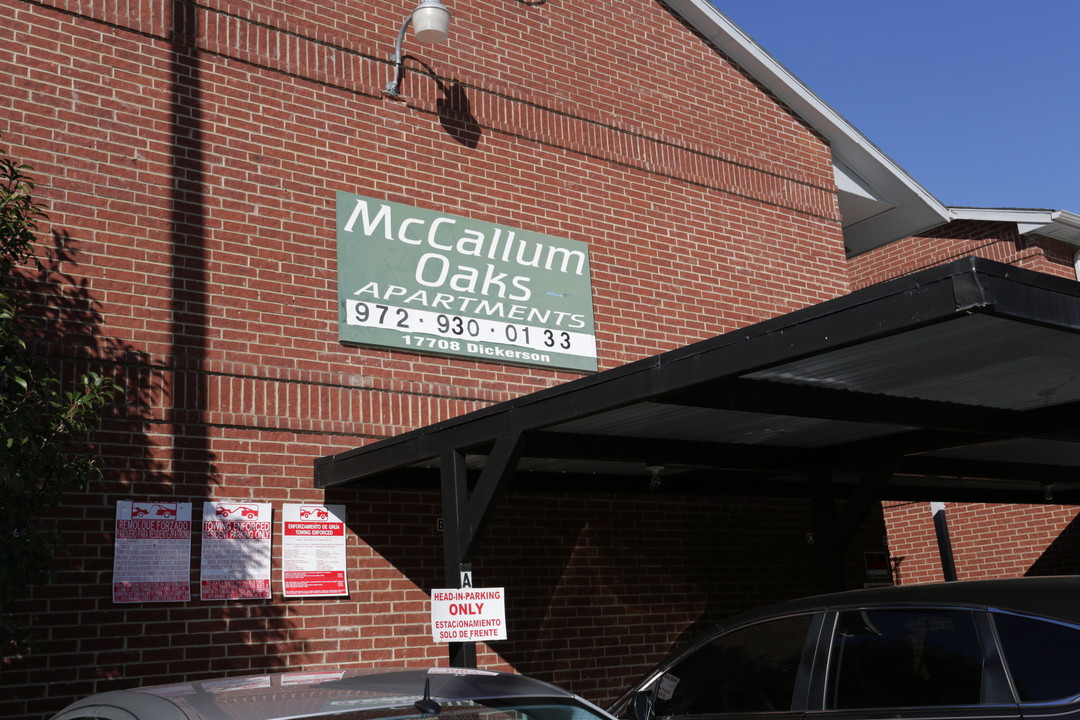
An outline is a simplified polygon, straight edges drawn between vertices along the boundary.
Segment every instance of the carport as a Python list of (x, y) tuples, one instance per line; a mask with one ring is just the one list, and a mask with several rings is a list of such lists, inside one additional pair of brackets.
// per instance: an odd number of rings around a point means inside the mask
[[(706, 494), (811, 498), (814, 511), (814, 534), (825, 587), (841, 585), (840, 557), (868, 512), (883, 500), (969, 501), (1002, 503), (1077, 502), (1080, 485), (1080, 283), (976, 258), (967, 258), (875, 286), (739, 330), (316, 461), (316, 486), (366, 485), (385, 488), (442, 488), (446, 587), (459, 587), (461, 572), (468, 569), (502, 495), (509, 490)], [(475, 648), (470, 643), (450, 646), (452, 665), (475, 664)]]

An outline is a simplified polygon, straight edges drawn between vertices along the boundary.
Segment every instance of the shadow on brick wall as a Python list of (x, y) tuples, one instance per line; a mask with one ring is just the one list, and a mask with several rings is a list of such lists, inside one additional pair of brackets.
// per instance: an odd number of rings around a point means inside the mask
[(1065, 528), (1028, 570), (1025, 574), (1029, 576), (1062, 575), (1080, 574), (1080, 517), (1077, 517)]
[[(480, 657), (482, 667), (501, 660), (517, 671), (559, 684), (597, 701), (607, 701), (672, 650), (687, 643), (718, 622), (738, 612), (797, 596), (820, 592), (822, 582), (814, 547), (805, 538), (812, 525), (810, 503), (800, 500), (700, 497), (675, 498), (646, 495), (510, 493), (504, 498), (472, 567), (475, 586), (505, 588), (508, 640), (490, 643), (493, 654)], [(436, 527), (442, 509), (437, 493), (336, 489), (328, 493), (328, 502), (343, 502), (350, 509), (349, 525), (371, 549), (424, 592), (445, 586), (441, 534)], [(861, 549), (884, 535), (880, 516), (869, 520), (851, 564), (861, 566)], [(389, 588), (390, 579), (376, 582)]]

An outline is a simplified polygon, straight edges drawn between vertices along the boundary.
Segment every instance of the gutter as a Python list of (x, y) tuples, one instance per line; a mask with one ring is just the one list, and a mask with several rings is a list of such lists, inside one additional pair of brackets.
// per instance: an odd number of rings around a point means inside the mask
[(977, 220), (997, 222), (1016, 223), (1017, 231), (1022, 235), (1039, 235), (1059, 240), (1074, 245), (1080, 246), (1080, 215), (1062, 210), (993, 208), (949, 207), (950, 220)]

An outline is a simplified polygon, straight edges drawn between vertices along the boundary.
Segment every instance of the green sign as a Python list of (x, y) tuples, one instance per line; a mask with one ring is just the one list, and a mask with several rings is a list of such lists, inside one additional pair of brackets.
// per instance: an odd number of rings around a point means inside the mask
[(394, 348), (418, 352), (471, 357), (489, 361), (589, 371), (597, 370), (588, 246), (584, 243), (341, 192), (337, 194), (339, 337), (342, 342)]

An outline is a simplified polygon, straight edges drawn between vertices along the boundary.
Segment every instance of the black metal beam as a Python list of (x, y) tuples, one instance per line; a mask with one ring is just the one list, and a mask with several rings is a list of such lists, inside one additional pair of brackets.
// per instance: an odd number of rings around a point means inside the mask
[(1080, 401), (1031, 410), (1013, 410), (928, 400), (765, 380), (728, 378), (656, 398), (657, 402), (681, 406), (842, 421), (956, 433), (966, 436), (984, 436), (988, 439), (1015, 437), (1073, 440), (1080, 436)]
[(817, 551), (824, 592), (845, 590), (844, 574), (841, 559), (841, 549), (839, 545), (836, 530), (836, 499), (833, 492), (831, 472), (825, 468), (812, 468), (808, 476), (814, 522), (813, 542)]
[(991, 435), (1012, 436), (1025, 430), (1023, 412), (990, 408), (975, 408), (960, 404), (766, 380), (739, 378), (725, 378), (657, 398), (657, 402), (682, 406), (884, 425), (898, 427), (925, 428)]
[[(914, 456), (898, 460), (896, 475), (883, 496), (895, 500), (932, 500), (1009, 503), (1043, 503), (1047, 486), (1054, 485), (1053, 497), (1056, 504), (1076, 504), (1080, 475), (1075, 466), (992, 461), (982, 462), (963, 459)], [(663, 494), (716, 495), (743, 494), (760, 497), (808, 497), (804, 471), (775, 470), (775, 463), (747, 463), (737, 468), (722, 468), (695, 467), (683, 470), (673, 463), (664, 474), (664, 484), (655, 491)], [(649, 492), (649, 477), (643, 465), (640, 473), (626, 474), (543, 471), (516, 471), (505, 488), (514, 492), (566, 492), (639, 493)], [(439, 467), (415, 467), (384, 474), (352, 487), (382, 490), (438, 490), (441, 485)], [(842, 477), (835, 482), (837, 493), (848, 493), (850, 485)]]
[(884, 457), (866, 469), (848, 497), (838, 518), (835, 533), (836, 551), (842, 555), (850, 545), (872, 508), (879, 507), (886, 487), (892, 479), (897, 458)]
[[(470, 495), (465, 453), (460, 450), (450, 450), (443, 453), (440, 462), (444, 525), (444, 568), (448, 588), (461, 588), (462, 573), (471, 572), (473, 559), (485, 535), (491, 519), (516, 467), (523, 446), (521, 433), (511, 433), (497, 439), (490, 457)], [(449, 643), (450, 663), (452, 667), (476, 668), (476, 643)]]
[[(448, 588), (461, 588), (461, 573), (468, 568), (462, 563), (466, 548), (470, 544), (471, 530), (468, 523), (468, 481), (464, 454), (456, 450), (448, 450), (441, 455), (441, 475), (444, 528), (443, 536), (445, 577)], [(475, 668), (477, 663), (475, 643), (451, 642), (448, 646), (450, 667)]]
[(905, 474), (944, 478), (960, 478), (994, 480), (1009, 480), (1030, 483), (1039, 486), (1055, 484), (1074, 485), (1080, 483), (1080, 465), (1057, 465), (1039, 462), (1024, 462), (997, 460), (981, 460), (972, 458), (952, 457), (942, 457), (931, 455), (904, 457), (897, 470)]
[(555, 432), (535, 432), (528, 435), (528, 457), (570, 460), (587, 460), (660, 464), (670, 467), (708, 468), (716, 470), (729, 469), (749, 469), (779, 472), (803, 472), (811, 459), (811, 453), (805, 449), (729, 443), (718, 443), (672, 439), (617, 435), (601, 435)]
[(462, 562), (471, 564), (501, 498), (507, 490), (522, 452), (524, 443), (520, 431), (499, 437), (468, 502), (465, 514), (471, 532), (462, 554)]

